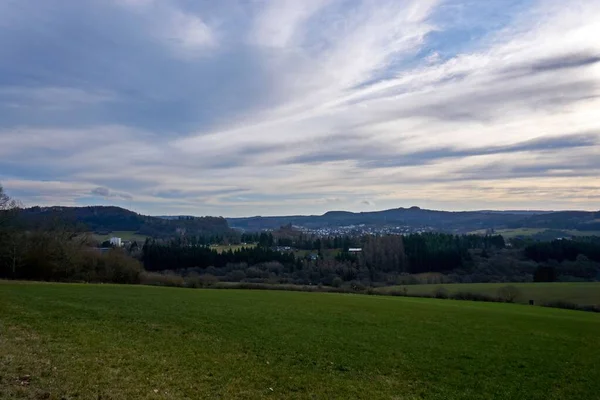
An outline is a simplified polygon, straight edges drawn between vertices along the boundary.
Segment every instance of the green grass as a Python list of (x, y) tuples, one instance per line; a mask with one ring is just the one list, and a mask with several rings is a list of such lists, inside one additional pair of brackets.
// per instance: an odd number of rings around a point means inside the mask
[(544, 399), (595, 399), (600, 394), (600, 314), (506, 304), (374, 296), (269, 291), (203, 290), (130, 286), (17, 283), (0, 283), (0, 398), (55, 399), (145, 399), (255, 398), (340, 399)]
[[(544, 228), (519, 228), (515, 229), (501, 229), (495, 230), (495, 234), (500, 234), (506, 239), (512, 239), (518, 237), (525, 237), (532, 236), (543, 233), (547, 231), (558, 231), (563, 232), (567, 235), (579, 237), (588, 236), (600, 236), (600, 231), (590, 231), (572, 230), (554, 229), (552, 230)], [(486, 234), (486, 229), (471, 232), (471, 234)]]
[(379, 289), (384, 292), (392, 290), (403, 290), (404, 287), (409, 295), (428, 294), (433, 294), (438, 288), (443, 287), (450, 293), (467, 292), (484, 294), (492, 296), (496, 296), (500, 288), (508, 285), (518, 287), (520, 294), (515, 301), (527, 304), (530, 299), (538, 303), (558, 301), (565, 301), (580, 305), (600, 305), (600, 282), (585, 282), (583, 283), (488, 283), (466, 284), (430, 284), (398, 286)]
[(589, 231), (571, 230), (566, 230), (564, 231), (573, 236), (600, 236), (600, 231)]
[(508, 229), (496, 230), (496, 234), (499, 234), (503, 236), (507, 239), (513, 238), (521, 236), (532, 236), (546, 231), (548, 229), (530, 228), (520, 228), (518, 229)]
[(243, 245), (239, 244), (231, 245), (212, 245), (210, 246), (211, 248), (216, 250), (218, 253), (222, 253), (224, 251), (230, 251), (228, 250), (236, 251), (242, 248), (251, 248), (256, 247), (256, 244), (251, 243)]
[[(325, 260), (331, 260), (335, 259), (335, 257), (341, 253), (343, 249), (339, 248), (335, 248), (333, 249), (323, 249), (321, 252), (322, 255)], [(307, 250), (297, 249), (299, 250), (294, 250), (294, 254), (296, 257), (303, 258), (309, 255), (313, 254), (317, 255), (319, 252), (318, 250)]]
[(105, 235), (93, 234), (92, 235), (96, 241), (102, 242), (108, 240), (113, 237), (120, 237), (124, 241), (137, 241), (139, 245), (144, 243), (147, 237), (146, 235), (140, 235), (133, 231), (114, 231), (109, 234)]

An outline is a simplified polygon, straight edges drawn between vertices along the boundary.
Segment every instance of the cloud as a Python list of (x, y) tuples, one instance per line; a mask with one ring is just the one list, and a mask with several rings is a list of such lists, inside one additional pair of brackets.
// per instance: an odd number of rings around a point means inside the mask
[(578, 54), (569, 54), (549, 59), (545, 59), (535, 62), (528, 67), (533, 72), (539, 72), (537, 73), (566, 69), (579, 68), (595, 64), (600, 62), (600, 55), (591, 53), (580, 53)]
[[(596, 115), (600, 105), (600, 46), (594, 38), (600, 36), (600, 5), (588, 1), (448, 0), (363, 1), (348, 0), (195, 2), (172, 0), (57, 1), (37, 2), (26, 0), (0, 4), (0, 181), (27, 204), (120, 204), (145, 213), (239, 215), (302, 213), (318, 214), (330, 209), (360, 209), (362, 199), (383, 208), (415, 205), (459, 209), (488, 208), (593, 208), (598, 190), (585, 183), (600, 173), (600, 124)], [(579, 189), (570, 193), (568, 183)]]
[(124, 193), (116, 193), (105, 187), (98, 187), (93, 189), (90, 193), (90, 194), (94, 196), (98, 196), (108, 198), (119, 198), (127, 200), (132, 200), (132, 196), (128, 194)]
[[(134, 12), (134, 16), (138, 18), (148, 25), (149, 32), (158, 40), (163, 42), (167, 45), (173, 46), (173, 49), (178, 52), (183, 51), (196, 51), (212, 47), (217, 45), (217, 41), (214, 30), (199, 16), (193, 13), (187, 12), (167, 2), (162, 2), (146, 0), (124, 0), (116, 3), (129, 8)], [(188, 56), (193, 53), (187, 53)]]
[(91, 192), (91, 194), (105, 197), (109, 197), (110, 193), (110, 190), (107, 188), (100, 187), (93, 189)]
[(301, 41), (308, 32), (301, 32), (305, 27), (303, 23), (307, 21), (313, 14), (333, 2), (329, 0), (308, 0), (300, 2), (292, 0), (283, 0), (275, 2), (265, 2), (263, 6), (256, 15), (251, 35), (251, 41), (261, 46), (265, 46), (285, 49), (288, 46), (292, 45), (294, 40)]

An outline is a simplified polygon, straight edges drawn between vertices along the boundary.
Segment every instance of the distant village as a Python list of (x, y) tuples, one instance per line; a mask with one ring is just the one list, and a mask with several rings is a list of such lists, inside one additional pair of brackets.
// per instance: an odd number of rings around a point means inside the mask
[(311, 228), (300, 226), (294, 226), (293, 228), (304, 233), (323, 237), (342, 236), (384, 235), (405, 235), (417, 233), (421, 233), (434, 231), (435, 229), (431, 227), (421, 227), (417, 228), (409, 226), (380, 226), (361, 224), (359, 225), (353, 225), (330, 227)]

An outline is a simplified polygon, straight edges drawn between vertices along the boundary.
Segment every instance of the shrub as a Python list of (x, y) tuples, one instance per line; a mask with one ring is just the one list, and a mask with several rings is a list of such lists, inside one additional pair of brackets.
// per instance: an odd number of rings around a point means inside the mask
[(521, 294), (520, 290), (516, 287), (511, 285), (507, 285), (509, 286), (504, 286), (499, 289), (497, 294), (499, 299), (504, 302), (513, 303)]
[(219, 282), (218, 278), (213, 275), (209, 274), (204, 274), (199, 277), (199, 280), (201, 284), (201, 287), (205, 288), (210, 287), (214, 285)]
[(403, 290), (392, 290), (384, 292), (382, 292), (382, 294), (392, 296), (403, 296), (403, 297), (407, 296), (405, 287), (403, 292)]
[(332, 286), (338, 288), (342, 286), (343, 282), (343, 280), (339, 277), (335, 277), (332, 281), (331, 287)]
[(446, 299), (449, 297), (447, 289), (443, 287), (439, 287), (435, 290), (434, 295), (434, 297), (440, 299)]
[(110, 282), (127, 284), (140, 283), (140, 276), (143, 270), (140, 262), (137, 260), (129, 256), (123, 251), (119, 249), (113, 249), (101, 257), (101, 261), (104, 261), (105, 277), (101, 280)]
[(499, 300), (494, 297), (487, 295), (479, 293), (465, 292), (459, 292), (451, 294), (449, 298), (456, 300), (480, 301), (489, 302), (495, 302)]
[(189, 288), (200, 288), (202, 287), (202, 283), (200, 279), (200, 275), (196, 272), (191, 272), (184, 278), (185, 284), (185, 286)]
[(185, 282), (182, 276), (172, 274), (165, 274), (154, 272), (143, 272), (140, 277), (140, 283), (147, 285), (161, 286), (180, 287), (185, 287)]
[(352, 291), (361, 292), (365, 290), (366, 288), (366, 286), (360, 282), (358, 281), (354, 281), (350, 283), (350, 288)]
[(566, 309), (570, 310), (574, 310), (600, 313), (600, 307), (592, 305), (580, 305), (566, 301), (556, 301), (552, 302), (543, 303), (542, 306), (546, 307)]
[(227, 274), (225, 280), (232, 282), (240, 282), (246, 279), (246, 273), (242, 270), (233, 270)]

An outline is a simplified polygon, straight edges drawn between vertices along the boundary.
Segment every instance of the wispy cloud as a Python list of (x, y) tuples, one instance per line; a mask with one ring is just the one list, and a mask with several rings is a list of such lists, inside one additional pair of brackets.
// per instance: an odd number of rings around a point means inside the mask
[(600, 123), (596, 116), (600, 101), (600, 5), (591, 1), (447, 0), (349, 0), (188, 2), (179, 0), (25, 1), (0, 3), (0, 180), (7, 190), (28, 204), (120, 204), (146, 213), (241, 215), (322, 212), (331, 209), (357, 209), (416, 205), (455, 209), (492, 208), (597, 208), (598, 188), (589, 183), (600, 174)]

